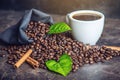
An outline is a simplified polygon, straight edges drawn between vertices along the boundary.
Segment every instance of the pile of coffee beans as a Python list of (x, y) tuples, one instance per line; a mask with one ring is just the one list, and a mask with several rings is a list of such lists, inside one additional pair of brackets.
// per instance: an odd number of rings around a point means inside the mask
[(67, 32), (59, 34), (47, 34), (49, 30), (49, 25), (43, 23), (39, 21), (38, 22), (32, 21), (31, 21), (28, 26), (25, 32), (29, 38), (30, 39), (34, 40), (33, 41), (32, 43), (24, 45), (12, 45), (1, 49), (8, 51), (9, 55), (8, 59), (8, 63), (13, 64), (18, 61), (21, 57), (20, 58), (20, 53), (24, 53), (29, 49), (33, 49), (33, 54), (32, 52), (31, 57), (37, 60), (40, 64), (39, 68), (47, 69), (45, 65), (45, 63), (48, 59), (49, 60), (53, 59), (58, 61), (60, 56), (64, 53), (66, 53), (71, 56), (71, 57), (73, 61), (72, 71), (76, 71), (77, 69), (85, 64), (92, 64), (98, 62), (103, 62), (104, 60), (108, 60), (112, 58), (114, 56), (118, 56), (120, 55), (120, 51), (112, 50), (103, 46), (95, 46), (85, 45), (81, 42), (77, 42), (79, 41), (73, 39), (71, 33), (69, 32)]

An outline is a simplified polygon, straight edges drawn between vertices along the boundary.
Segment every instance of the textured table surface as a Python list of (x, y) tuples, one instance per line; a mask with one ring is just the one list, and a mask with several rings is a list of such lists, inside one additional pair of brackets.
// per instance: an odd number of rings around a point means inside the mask
[[(6, 63), (7, 57), (8, 56), (6, 53), (6, 56), (4, 58), (0, 57), (0, 80), (120, 80), (120, 57), (115, 57), (108, 61), (106, 61), (103, 63), (97, 63), (89, 65), (88, 64), (83, 66), (84, 67), (80, 67), (78, 71), (73, 73), (72, 71), (67, 77), (64, 77), (55, 73), (46, 70), (40, 69), (32, 69), (29, 65), (25, 63), (18, 69), (14, 69), (13, 66)], [(97, 44), (98, 45), (107, 45), (120, 46), (120, 19), (107, 18), (105, 22), (105, 25), (103, 33), (100, 39)], [(17, 22), (24, 14), (24, 12), (6, 11), (0, 11), (0, 31), (2, 31), (9, 27), (10, 26), (17, 23)], [(58, 15), (50, 14), (52, 15), (55, 22), (65, 21), (65, 16), (63, 15)]]

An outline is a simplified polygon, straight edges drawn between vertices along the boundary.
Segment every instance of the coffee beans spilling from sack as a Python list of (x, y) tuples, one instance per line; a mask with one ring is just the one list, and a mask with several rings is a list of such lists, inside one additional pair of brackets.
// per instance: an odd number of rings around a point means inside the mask
[(66, 53), (71, 56), (71, 57), (73, 61), (72, 71), (76, 71), (77, 69), (85, 64), (92, 64), (98, 62), (103, 62), (104, 60), (108, 60), (112, 58), (114, 56), (118, 56), (120, 55), (120, 51), (112, 50), (107, 48), (103, 46), (94, 46), (84, 45), (84, 44), (73, 39), (70, 32), (63, 33), (59, 34), (50, 34), (52, 35), (47, 34), (49, 30), (49, 25), (45, 24), (41, 22), (39, 22), (31, 21), (28, 26), (25, 32), (29, 38), (33, 40), (33, 43), (25, 45), (21, 45), (17, 46), (18, 45), (12, 45), (4, 48), (2, 49), (8, 51), (9, 55), (8, 59), (8, 63), (13, 64), (19, 60), (20, 58), (20, 53), (24, 53), (29, 49), (33, 49), (33, 54), (32, 52), (31, 57), (37, 60), (40, 64), (40, 68), (46, 69), (45, 62), (48, 60), (55, 59), (53, 60), (58, 60), (60, 56), (64, 53)]

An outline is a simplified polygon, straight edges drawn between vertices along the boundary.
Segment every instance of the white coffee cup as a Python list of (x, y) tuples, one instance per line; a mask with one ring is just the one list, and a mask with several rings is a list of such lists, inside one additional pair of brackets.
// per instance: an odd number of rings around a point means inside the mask
[[(72, 30), (73, 37), (77, 40), (84, 43), (85, 44), (95, 45), (96, 43), (99, 39), (102, 33), (104, 25), (104, 22), (105, 18), (103, 13), (97, 11), (89, 10), (80, 10), (72, 12), (68, 14), (67, 13), (66, 19), (67, 23), (71, 26)], [(76, 15), (81, 15), (84, 14), (91, 14), (100, 16), (100, 18), (95, 20), (86, 20), (88, 21), (84, 20), (79, 20), (72, 17)]]

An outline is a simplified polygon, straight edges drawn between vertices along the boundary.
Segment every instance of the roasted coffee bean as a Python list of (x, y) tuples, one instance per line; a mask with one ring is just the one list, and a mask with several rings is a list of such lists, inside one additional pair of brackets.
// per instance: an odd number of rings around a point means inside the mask
[(73, 39), (73, 38), (70, 32), (67, 32), (59, 34), (52, 34), (50, 35), (46, 33), (49, 31), (49, 25), (47, 24), (45, 24), (39, 21), (38, 22), (32, 21), (31, 20), (25, 32), (29, 38), (29, 39), (33, 40), (33, 42), (29, 44), (25, 45), (13, 45), (2, 48), (0, 48), (0, 50), (4, 50), (8, 52), (9, 54), (8, 58), (8, 62), (9, 64), (13, 64), (18, 61), (21, 57), (20, 54), (23, 53), (23, 54), (26, 53), (27, 50), (31, 48), (32, 50), (33, 48), (33, 54), (32, 52), (31, 57), (37, 60), (40, 64), (39, 68), (47, 69), (45, 65), (45, 63), (48, 59), (49, 60), (53, 59), (58, 61), (60, 57), (63, 53), (66, 53), (71, 56), (71, 57), (73, 61), (72, 71), (76, 71), (77, 69), (85, 64), (93, 64), (93, 63), (111, 59), (114, 56), (118, 56), (120, 55), (120, 51), (113, 50), (109, 49), (104, 46), (96, 46), (84, 45), (83, 43)]
[(6, 55), (2, 53), (0, 53), (0, 57), (5, 57)]

